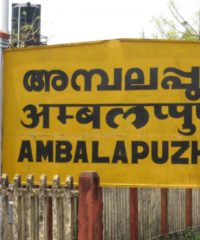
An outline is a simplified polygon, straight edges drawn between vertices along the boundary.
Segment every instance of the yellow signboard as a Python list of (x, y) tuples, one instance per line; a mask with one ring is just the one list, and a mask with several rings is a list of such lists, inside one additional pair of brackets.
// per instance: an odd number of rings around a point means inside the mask
[(73, 175), (76, 183), (81, 171), (97, 171), (100, 176), (102, 185), (153, 186), (179, 186), (194, 187), (200, 185), (200, 83), (200, 42), (170, 41), (118, 40), (100, 42), (10, 50), (6, 50), (4, 54), (3, 145), (3, 171), (9, 174), (11, 178), (17, 173), (21, 174), (24, 178), (32, 172), (37, 180), (41, 174), (47, 174), (49, 182), (55, 174), (61, 175), (61, 180), (65, 181), (66, 175)]

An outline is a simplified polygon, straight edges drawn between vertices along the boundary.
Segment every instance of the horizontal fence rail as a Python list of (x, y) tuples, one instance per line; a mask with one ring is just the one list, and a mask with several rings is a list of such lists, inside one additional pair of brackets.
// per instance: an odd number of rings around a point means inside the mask
[(40, 240), (63, 239), (70, 240), (76, 237), (74, 226), (76, 226), (75, 222), (77, 218), (76, 207), (76, 200), (78, 192), (75, 189), (73, 185), (73, 179), (71, 176), (67, 176), (65, 185), (61, 187), (59, 175), (54, 176), (51, 187), (47, 186), (47, 179), (45, 175), (41, 175), (39, 187), (34, 185), (34, 179), (32, 175), (29, 175), (26, 180), (26, 185), (21, 185), (21, 176), (16, 175), (13, 181), (13, 184), (9, 184), (8, 176), (4, 174), (1, 179), (1, 187), (0, 191), (1, 199), (0, 203), (1, 223), (1, 239), (4, 240), (18, 240), (35, 240), (42, 239)]

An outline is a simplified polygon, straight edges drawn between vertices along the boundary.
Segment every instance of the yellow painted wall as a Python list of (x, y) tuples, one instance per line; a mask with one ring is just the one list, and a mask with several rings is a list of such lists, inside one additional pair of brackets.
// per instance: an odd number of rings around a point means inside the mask
[(49, 182), (55, 174), (59, 174), (63, 182), (68, 174), (73, 175), (76, 183), (81, 171), (97, 171), (100, 176), (102, 185), (153, 186), (199, 186), (200, 182), (200, 152), (199, 134), (200, 126), (200, 95), (199, 91), (200, 47), (198, 42), (170, 41), (118, 40), (87, 43), (7, 50), (4, 54), (3, 113), (3, 172), (8, 173), (11, 179), (17, 173), (21, 174), (25, 180), (26, 175), (32, 173), (38, 181), (40, 174), (47, 174)]

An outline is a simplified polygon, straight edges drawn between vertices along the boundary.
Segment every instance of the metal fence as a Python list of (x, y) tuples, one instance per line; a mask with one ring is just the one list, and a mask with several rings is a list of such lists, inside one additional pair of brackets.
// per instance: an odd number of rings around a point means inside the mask
[[(34, 179), (32, 175), (27, 176), (26, 185), (22, 185), (20, 176), (16, 175), (12, 183), (10, 185), (7, 175), (3, 175), (1, 179), (0, 198), (0, 214), (1, 226), (0, 239), (5, 240), (48, 240), (74, 240), (78, 239), (83, 240), (137, 240), (160, 239), (161, 235), (175, 232), (179, 233), (188, 228), (198, 228), (200, 224), (200, 189), (175, 189), (141, 188), (136, 189), (126, 188), (100, 188), (97, 180), (96, 182), (97, 175), (83, 174), (79, 186), (79, 192), (73, 185), (73, 180), (71, 176), (68, 176), (64, 185), (60, 184), (59, 176), (54, 176), (51, 186), (47, 186), (47, 179), (45, 175), (41, 176), (39, 185), (34, 185)], [(103, 213), (98, 209), (103, 209)]]
[(16, 175), (14, 179), (13, 184), (9, 184), (8, 177), (4, 174), (1, 180), (1, 187), (0, 191), (1, 197), (0, 211), (1, 215), (1, 239), (4, 240), (30, 240), (35, 240), (64, 239), (69, 240), (77, 238), (76, 229), (77, 214), (76, 210), (77, 196), (77, 192), (73, 186), (73, 180), (71, 176), (67, 177), (65, 186), (61, 186), (59, 176), (54, 176), (51, 187), (47, 186), (47, 180), (45, 175), (41, 176), (39, 186), (34, 186), (34, 179), (32, 175), (28, 175), (26, 185), (22, 185), (20, 176)]

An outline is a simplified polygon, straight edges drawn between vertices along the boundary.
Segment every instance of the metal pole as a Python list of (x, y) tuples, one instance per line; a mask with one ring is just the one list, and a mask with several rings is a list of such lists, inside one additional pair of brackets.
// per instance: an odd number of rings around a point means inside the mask
[(8, 29), (8, 0), (0, 0), (0, 174), (2, 170), (1, 168), (2, 164), (2, 109), (3, 89), (3, 49), (7, 43), (9, 38)]

